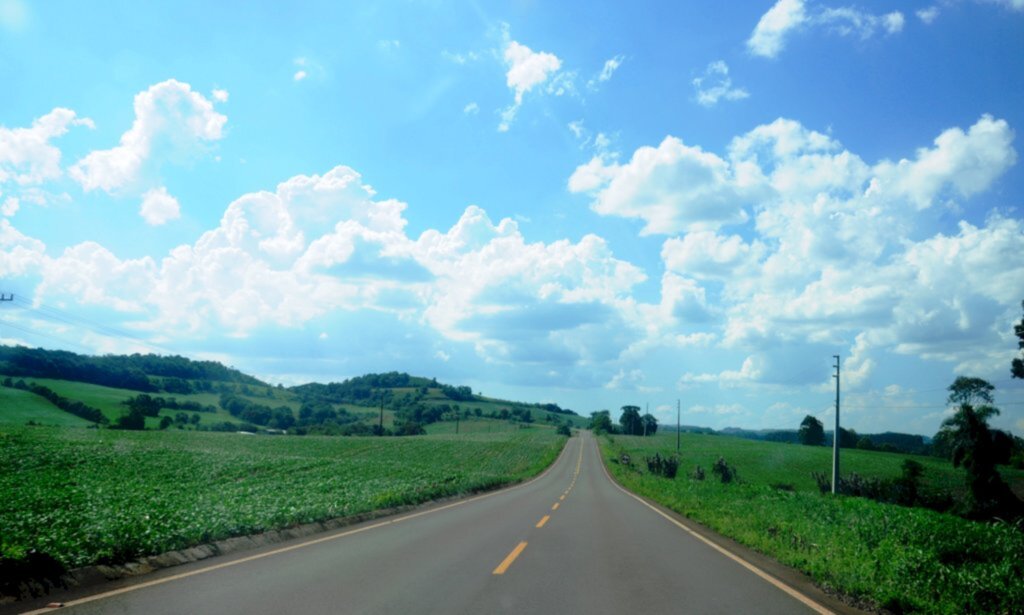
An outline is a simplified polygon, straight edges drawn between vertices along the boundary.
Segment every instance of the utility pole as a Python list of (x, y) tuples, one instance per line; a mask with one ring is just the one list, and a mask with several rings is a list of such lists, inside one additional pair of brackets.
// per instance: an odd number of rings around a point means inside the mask
[(649, 402), (645, 404), (645, 415), (642, 419), (643, 429), (643, 436), (646, 437), (647, 433), (647, 418), (646, 418), (649, 414)]
[(12, 293), (8, 295), (9, 294), (6, 294), (0, 293), (0, 302), (12, 302), (14, 299), (14, 294)]
[(459, 428), (460, 412), (456, 411), (456, 428), (455, 433), (459, 435)]
[(680, 452), (680, 441), (681, 419), (681, 400), (677, 399), (677, 453)]
[(378, 435), (383, 437), (384, 433), (383, 431), (384, 403), (384, 394), (381, 390), (380, 403), (380, 409), (379, 430)]
[(839, 459), (840, 437), (840, 366), (839, 355), (834, 355), (835, 363), (835, 372), (834, 376), (836, 383), (835, 412), (835, 419), (833, 449), (832, 494), (839, 494), (839, 467), (840, 463)]

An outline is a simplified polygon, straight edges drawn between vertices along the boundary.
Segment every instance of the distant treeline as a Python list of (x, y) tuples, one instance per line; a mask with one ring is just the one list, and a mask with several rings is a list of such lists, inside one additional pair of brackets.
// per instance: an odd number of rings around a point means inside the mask
[(65, 351), (34, 349), (18, 346), (0, 346), (0, 373), (13, 376), (60, 379), (147, 392), (165, 391), (182, 394), (193, 392), (188, 380), (224, 382), (267, 386), (257, 379), (213, 361), (195, 361), (179, 356), (162, 356), (150, 354), (87, 356)]
[(305, 400), (316, 400), (338, 404), (345, 403), (361, 405), (372, 405), (380, 399), (376, 390), (383, 389), (438, 386), (436, 380), (429, 380), (425, 378), (413, 377), (405, 372), (392, 372), (366, 375), (348, 379), (342, 382), (320, 383), (312, 383), (290, 387), (290, 390)]
[(44, 398), (60, 409), (71, 414), (95, 423), (105, 424), (109, 422), (106, 416), (98, 409), (78, 401), (71, 400), (58, 394), (48, 387), (35, 383), (26, 383), (22, 380), (13, 381), (9, 376), (2, 381), (3, 386), (20, 390), (28, 391)]
[[(886, 432), (875, 434), (857, 434), (854, 430), (840, 429), (840, 448), (858, 448), (866, 450), (877, 450), (885, 452), (897, 452), (921, 455), (926, 455), (932, 452), (931, 447), (924, 437), (920, 435), (892, 432)], [(748, 430), (737, 428), (726, 428), (716, 433), (751, 439), (787, 443), (800, 443), (798, 430)], [(827, 445), (831, 447), (832, 439), (832, 432), (826, 432), (825, 439)]]

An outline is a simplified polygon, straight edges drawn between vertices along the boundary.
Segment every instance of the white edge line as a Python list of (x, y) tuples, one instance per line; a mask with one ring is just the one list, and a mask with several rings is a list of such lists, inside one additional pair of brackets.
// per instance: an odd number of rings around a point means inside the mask
[[(265, 552), (183, 573), (149, 581), (61, 603), (64, 608), (83, 604), (210, 572), (314, 545), (339, 539), (374, 529), (403, 522), (422, 516), (438, 512), (518, 489), (529, 485), (542, 479), (554, 469), (566, 454), (569, 447), (568, 440), (556, 460), (539, 475), (525, 482), (437, 507), (409, 514), (340, 533), (314, 539)], [(37, 615), (55, 612), (59, 607), (45, 607), (31, 611), (24, 612), (20, 615)]]
[(607, 478), (615, 487), (689, 534), (750, 571), (818, 613), (825, 615), (836, 615), (835, 613), (802, 593), (751, 563), (703, 536), (685, 525), (619, 484), (611, 477), (601, 455), (599, 446), (595, 439), (595, 446), (598, 446), (598, 453), (602, 468)]

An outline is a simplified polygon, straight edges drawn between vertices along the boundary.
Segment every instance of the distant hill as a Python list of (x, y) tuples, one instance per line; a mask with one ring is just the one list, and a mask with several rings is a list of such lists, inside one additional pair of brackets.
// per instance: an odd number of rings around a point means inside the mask
[(417, 434), (427, 426), (438, 422), (475, 421), (584, 427), (586, 420), (554, 403), (527, 403), (492, 399), (475, 394), (470, 387), (438, 383), (436, 379), (395, 372), (362, 375), (339, 382), (305, 384), (292, 387), (273, 386), (214, 361), (194, 361), (180, 356), (134, 355), (87, 356), (70, 352), (0, 346), (0, 381), (9, 400), (34, 401), (21, 412), (4, 410), (0, 423), (54, 422), (53, 411), (69, 413), (95, 423), (126, 429), (180, 428), (308, 433), (332, 435), (367, 435), (372, 433)]
[(214, 361), (196, 361), (179, 356), (164, 356), (148, 354), (90, 356), (57, 350), (34, 349), (18, 346), (0, 346), (0, 373), (14, 377), (52, 378), (146, 392), (168, 391), (174, 393), (188, 393), (181, 385), (182, 381), (220, 382), (266, 386), (262, 381)]

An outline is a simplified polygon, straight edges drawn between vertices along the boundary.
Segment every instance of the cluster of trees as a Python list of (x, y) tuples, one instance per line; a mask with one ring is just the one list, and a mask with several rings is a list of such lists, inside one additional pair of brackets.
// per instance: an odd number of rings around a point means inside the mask
[(3, 380), (3, 386), (31, 392), (44, 398), (60, 409), (73, 415), (98, 424), (107, 424), (110, 420), (98, 409), (78, 401), (71, 400), (58, 394), (46, 386), (35, 383), (26, 384), (22, 379), (13, 382), (9, 376)]
[(454, 401), (474, 401), (476, 398), (473, 393), (471, 388), (467, 386), (456, 386), (441, 384), (440, 387), (441, 392), (448, 398)]
[(32, 349), (20, 346), (0, 347), (0, 372), (21, 377), (54, 378), (146, 392), (155, 392), (163, 388), (168, 392), (183, 394), (191, 393), (192, 389), (187, 380), (202, 380), (250, 384), (267, 386), (259, 380), (216, 362), (208, 361), (195, 361), (179, 356), (163, 356), (148, 354), (89, 356), (58, 350)]
[(319, 400), (337, 404), (345, 403), (371, 406), (379, 402), (382, 393), (379, 389), (386, 389), (437, 386), (436, 381), (413, 377), (406, 373), (393, 371), (379, 374), (372, 373), (338, 382), (332, 382), (327, 384), (311, 383), (291, 387), (290, 390), (305, 400)]
[(139, 394), (122, 402), (131, 411), (138, 409), (145, 416), (155, 417), (159, 415), (161, 409), (180, 410), (191, 412), (216, 412), (216, 408), (210, 404), (205, 406), (194, 401), (179, 401), (175, 398), (154, 397), (147, 394)]
[(611, 421), (610, 411), (603, 410), (592, 413), (589, 428), (596, 434), (604, 433), (629, 435), (652, 436), (656, 434), (658, 427), (657, 419), (649, 413), (641, 415), (639, 406), (626, 405), (621, 408), (621, 414), (619, 418), (619, 424), (617, 428)]
[(230, 393), (223, 393), (220, 397), (219, 403), (222, 408), (238, 419), (256, 425), (286, 430), (295, 424), (295, 417), (291, 409), (285, 405), (274, 408), (253, 402), (249, 400)]

